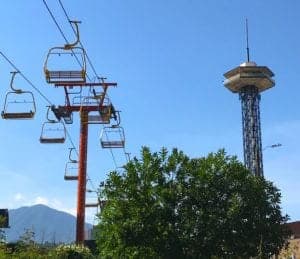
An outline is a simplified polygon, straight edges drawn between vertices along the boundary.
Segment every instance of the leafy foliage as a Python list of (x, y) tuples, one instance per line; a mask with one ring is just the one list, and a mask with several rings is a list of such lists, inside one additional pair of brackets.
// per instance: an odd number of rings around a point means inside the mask
[(51, 256), (54, 258), (67, 258), (74, 259), (93, 258), (93, 257), (89, 249), (88, 248), (81, 245), (70, 244), (68, 245), (63, 244), (58, 246), (50, 252), (50, 256)]
[(5, 224), (6, 221), (5, 217), (0, 215), (0, 228), (2, 228)]
[(5, 232), (2, 228), (6, 226), (6, 222), (7, 220), (4, 216), (0, 215), (0, 243), (4, 242), (6, 241), (6, 237)]
[(20, 239), (17, 243), (11, 244), (0, 243), (0, 259), (4, 258), (19, 259), (26, 259), (30, 258), (41, 259), (51, 258), (64, 259), (91, 259), (96, 258), (90, 251), (88, 248), (82, 245), (68, 244), (61, 244), (57, 246), (49, 244), (37, 244), (34, 239), (35, 235), (34, 231), (30, 229), (25, 229), (24, 233), (20, 237)]
[(151, 153), (149, 149), (144, 146), (141, 153), (141, 160), (135, 158), (124, 167), (125, 172), (111, 172), (106, 182), (100, 190), (100, 198), (107, 200), (105, 207), (99, 216), (100, 220), (97, 237), (100, 254), (103, 258), (246, 258), (258, 256), (265, 258), (278, 252), (285, 243), (289, 233), (282, 224), (286, 222), (289, 217), (281, 215), (280, 206), (280, 192), (272, 183), (253, 175), (234, 157), (227, 156), (223, 149), (206, 157), (195, 159), (191, 159), (175, 148), (169, 155), (166, 149), (162, 149), (159, 153)]

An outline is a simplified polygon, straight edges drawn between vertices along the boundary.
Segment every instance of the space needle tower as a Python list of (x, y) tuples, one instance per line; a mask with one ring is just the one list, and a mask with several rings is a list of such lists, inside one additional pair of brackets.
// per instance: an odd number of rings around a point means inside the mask
[(263, 159), (262, 148), (261, 133), (260, 110), (260, 106), (261, 92), (267, 90), (275, 85), (275, 81), (271, 78), (275, 75), (267, 66), (259, 66), (254, 62), (250, 61), (249, 53), (248, 34), (248, 25), (246, 19), (247, 58), (247, 62), (243, 63), (239, 66), (225, 73), (224, 76), (226, 79), (224, 82), (224, 86), (234, 93), (238, 93), (241, 101), (242, 113), (243, 140), (244, 160), (245, 165), (254, 175), (263, 177)]

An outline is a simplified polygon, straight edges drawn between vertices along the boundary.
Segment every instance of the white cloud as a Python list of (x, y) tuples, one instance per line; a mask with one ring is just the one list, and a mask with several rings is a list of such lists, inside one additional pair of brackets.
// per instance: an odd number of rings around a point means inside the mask
[(50, 199), (49, 199), (45, 197), (39, 196), (34, 199), (34, 200), (31, 204), (33, 205), (38, 204), (42, 204), (57, 210), (66, 212), (72, 215), (76, 216), (77, 212), (76, 208), (72, 207), (67, 207), (69, 206), (64, 205), (62, 201), (56, 198)]
[(25, 199), (25, 197), (20, 193), (16, 193), (14, 196), (14, 200), (18, 202), (26, 200)]
[(37, 197), (36, 197), (33, 203), (34, 204), (40, 204), (47, 205), (48, 207), (49, 203), (48, 199), (44, 197), (39, 196)]
[(66, 212), (76, 217), (77, 213), (77, 212), (76, 208), (66, 208), (60, 207), (62, 208), (55, 208), (58, 210)]
[(59, 200), (55, 198), (50, 202), (52, 203), (54, 207), (62, 207), (63, 205), (63, 203)]

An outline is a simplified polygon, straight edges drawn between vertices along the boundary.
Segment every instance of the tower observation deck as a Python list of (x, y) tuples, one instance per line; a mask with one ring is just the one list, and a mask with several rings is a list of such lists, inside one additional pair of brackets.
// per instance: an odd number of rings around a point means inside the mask
[(244, 160), (245, 165), (254, 175), (263, 177), (263, 160), (262, 147), (261, 134), (260, 111), (260, 93), (274, 86), (275, 82), (272, 78), (274, 75), (272, 71), (266, 66), (257, 66), (256, 63), (248, 61), (233, 69), (225, 73), (224, 76), (226, 79), (224, 82), (224, 86), (234, 93), (238, 93), (241, 101), (242, 111), (243, 138)]

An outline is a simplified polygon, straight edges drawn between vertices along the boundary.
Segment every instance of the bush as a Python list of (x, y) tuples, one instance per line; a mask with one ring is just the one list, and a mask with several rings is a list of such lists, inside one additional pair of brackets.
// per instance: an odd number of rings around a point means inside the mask
[(51, 251), (49, 252), (49, 256), (56, 256), (56, 258), (73, 259), (79, 259), (93, 258), (93, 257), (89, 249), (86, 247), (82, 245), (78, 245), (72, 244), (68, 245), (64, 244), (58, 246)]

